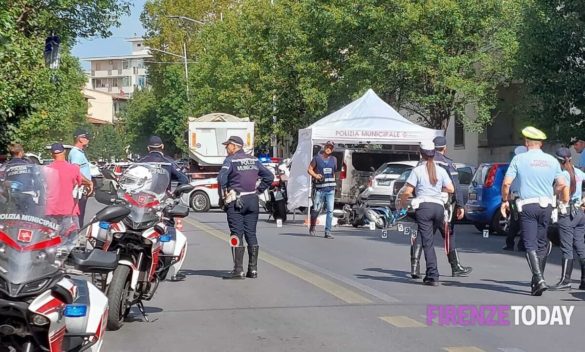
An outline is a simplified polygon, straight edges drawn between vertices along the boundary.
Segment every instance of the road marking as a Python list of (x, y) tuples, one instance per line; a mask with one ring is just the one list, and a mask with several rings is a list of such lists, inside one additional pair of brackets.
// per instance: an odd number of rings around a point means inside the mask
[[(371, 300), (351, 290), (321, 276), (300, 267), (262, 251), (258, 254), (260, 259), (292, 275), (309, 283), (349, 304), (369, 304), (373, 303)], [(186, 218), (183, 220), (200, 230), (225, 242), (228, 242), (227, 235), (220, 231), (193, 219)]]
[(442, 349), (446, 351), (449, 352), (485, 352), (485, 351), (477, 347), (471, 346), (461, 346), (457, 347), (446, 347)]
[(396, 327), (401, 328), (411, 328), (424, 327), (428, 326), (426, 325), (406, 316), (383, 316), (385, 317), (380, 317), (380, 319)]

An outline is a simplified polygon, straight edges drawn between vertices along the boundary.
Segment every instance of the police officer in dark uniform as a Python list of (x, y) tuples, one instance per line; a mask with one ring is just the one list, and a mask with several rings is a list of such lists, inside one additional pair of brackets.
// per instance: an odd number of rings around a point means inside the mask
[(5, 179), (9, 184), (11, 196), (20, 198), (20, 200), (14, 203), (24, 207), (24, 209), (18, 209), (25, 213), (30, 214), (34, 208), (36, 203), (34, 199), (37, 195), (33, 194), (32, 190), (36, 189), (33, 184), (35, 178), (33, 173), (38, 172), (34, 165), (24, 158), (24, 150), (21, 144), (13, 144), (8, 148), (12, 158), (3, 165), (5, 175)]
[[(449, 203), (445, 205), (449, 209), (449, 214), (454, 213), (457, 219), (460, 220), (464, 218), (464, 200), (463, 195), (459, 186), (459, 177), (456, 166), (452, 160), (445, 155), (446, 149), (446, 138), (442, 136), (438, 136), (433, 139), (435, 150), (434, 162), (448, 173), (455, 189), (454, 197), (450, 197)], [(439, 230), (445, 242), (445, 247), (448, 259), (452, 269), (452, 277), (465, 276), (472, 272), (472, 267), (465, 267), (461, 265), (455, 243), (454, 223), (453, 219), (445, 219), (446, 225), (440, 227)], [(420, 277), (420, 260), (422, 249), (420, 242), (415, 238), (414, 242), (411, 246), (411, 275), (414, 279)], [(418, 165), (425, 164), (424, 159)]]
[(414, 192), (416, 196), (411, 203), (412, 207), (415, 211), (415, 217), (418, 228), (418, 233), (421, 237), (422, 245), (425, 255), (426, 267), (426, 275), (422, 282), (426, 285), (437, 286), (439, 277), (438, 267), (433, 242), (435, 232), (444, 226), (445, 204), (443, 193), (454, 193), (454, 187), (450, 177), (446, 170), (435, 163), (433, 158), (439, 153), (435, 151), (435, 145), (431, 142), (422, 142), (420, 151), (423, 163), (413, 169), (409, 176), (403, 189), (399, 195), (400, 203), (398, 208), (405, 208), (408, 199)]
[[(218, 175), (218, 182), (221, 188), (226, 211), (228, 223), (232, 236), (237, 236), (237, 243), (232, 243), (233, 249), (234, 269), (223, 279), (243, 279), (244, 277), (257, 278), (257, 263), (259, 247), (256, 235), (256, 228), (259, 212), (259, 204), (258, 195), (264, 192), (273, 182), (274, 176), (258, 159), (248, 154), (242, 149), (244, 144), (242, 139), (237, 136), (232, 136), (224, 143), (228, 154)], [(249, 261), (247, 274), (244, 274), (243, 261), (245, 250), (243, 243), (243, 236), (248, 246)], [(258, 177), (261, 181), (257, 187)]]
[(558, 161), (552, 156), (543, 152), (541, 148), (546, 136), (543, 132), (533, 127), (527, 127), (522, 130), (528, 152), (517, 155), (513, 158), (505, 175), (501, 191), (502, 198), (501, 213), (505, 218), (510, 209), (509, 198), (510, 187), (515, 178), (519, 178), (518, 198), (516, 202), (518, 209), (522, 240), (526, 249), (527, 262), (532, 273), (531, 288), (531, 296), (541, 296), (548, 287), (544, 278), (544, 272), (547, 258), (551, 248), (547, 235), (547, 228), (550, 221), (553, 208), (556, 204), (554, 197), (555, 189), (562, 195), (560, 201), (566, 204), (570, 199), (569, 191)]
[[(168, 171), (171, 179), (177, 181), (179, 185), (185, 184), (189, 183), (189, 179), (184, 173), (180, 171), (180, 168), (172, 158), (168, 157), (163, 154), (164, 146), (161, 138), (157, 136), (151, 136), (149, 139), (148, 149), (149, 153), (137, 162), (146, 163), (150, 162), (155, 163), (161, 163), (163, 168)], [(171, 188), (170, 182), (168, 188)]]

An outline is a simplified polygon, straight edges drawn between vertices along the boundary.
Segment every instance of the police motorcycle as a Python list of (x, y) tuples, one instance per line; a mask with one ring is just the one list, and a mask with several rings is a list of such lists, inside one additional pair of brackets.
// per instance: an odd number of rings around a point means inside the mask
[[(72, 217), (55, 218), (45, 215), (55, 202), (54, 195), (59, 192), (57, 176), (44, 166), (28, 165), (30, 178), (26, 185), (7, 179), (0, 169), (0, 345), (2, 351), (48, 351), (52, 352), (73, 351), (100, 351), (102, 344), (108, 312), (107, 297), (91, 283), (75, 274), (82, 272), (106, 272), (114, 269), (117, 263), (117, 255), (99, 250), (85, 251), (76, 247), (80, 232)], [(90, 223), (101, 221), (118, 221), (130, 212), (124, 207), (110, 206), (97, 213)]]
[(287, 200), (288, 202), (287, 191), (288, 173), (285, 165), (281, 164), (276, 168), (276, 174), (278, 177), (266, 191), (268, 196), (265, 205), (267, 211), (275, 220), (279, 219), (286, 223), (287, 218)]
[(94, 276), (92, 281), (108, 295), (110, 312), (107, 322), (108, 329), (116, 330), (121, 327), (132, 306), (136, 305), (144, 317), (148, 321), (143, 304), (154, 296), (160, 282), (168, 278), (175, 280), (185, 258), (187, 249), (187, 238), (175, 225), (175, 218), (183, 218), (188, 216), (189, 208), (179, 203), (181, 194), (191, 191), (193, 186), (188, 184), (179, 186), (169, 196), (167, 189), (170, 179), (169, 173), (158, 164), (144, 163), (131, 165), (121, 176), (117, 185), (117, 193), (105, 192), (101, 190), (96, 190), (96, 199), (104, 204), (113, 203), (125, 205), (130, 211), (128, 216), (117, 222), (101, 221), (87, 230), (88, 246), (92, 248), (99, 248), (119, 255), (118, 265), (113, 272)]
[(263, 193), (259, 195), (259, 203), (271, 217), (276, 220), (280, 219), (284, 223), (287, 219), (287, 203), (288, 199), (287, 194), (286, 185), (288, 181), (288, 177), (289, 173), (286, 165), (282, 163), (278, 165), (272, 164), (263, 164), (268, 169), (275, 175), (275, 179), (270, 187), (266, 189)]

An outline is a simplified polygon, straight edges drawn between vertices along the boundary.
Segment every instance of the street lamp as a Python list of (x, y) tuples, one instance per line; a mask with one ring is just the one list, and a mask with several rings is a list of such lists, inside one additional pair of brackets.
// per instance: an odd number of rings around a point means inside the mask
[(183, 59), (183, 62), (185, 71), (186, 89), (187, 101), (189, 101), (189, 90), (188, 69), (188, 63), (187, 58), (186, 45), (184, 41), (183, 44), (183, 55), (180, 55), (163, 50), (154, 48), (150, 48), (148, 49), (152, 50), (170, 55)]
[(169, 15), (168, 14), (167, 18), (178, 19), (184, 20), (198, 24), (203, 25), (207, 24), (206, 23), (202, 21), (197, 20), (183, 16)]
[[(185, 72), (186, 87), (187, 101), (190, 101), (189, 94), (189, 90), (188, 67), (186, 43), (183, 39), (183, 56), (161, 50), (159, 49), (151, 49), (153, 50), (168, 54), (174, 56), (182, 58), (183, 60)], [(170, 15), (165, 16), (171, 19), (178, 19), (202, 25), (204, 25), (207, 23), (197, 20), (184, 16)]]

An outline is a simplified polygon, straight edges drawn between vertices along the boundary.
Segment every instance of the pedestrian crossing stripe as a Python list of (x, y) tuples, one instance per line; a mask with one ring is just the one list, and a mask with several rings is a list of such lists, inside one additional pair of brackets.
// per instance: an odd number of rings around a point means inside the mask
[(449, 352), (485, 352), (485, 351), (477, 347), (473, 346), (460, 346), (456, 347), (446, 347), (442, 349), (446, 351)]
[(410, 328), (420, 327), (424, 327), (428, 326), (418, 321), (406, 316), (383, 316), (385, 317), (380, 317), (380, 319), (396, 327), (401, 328)]

